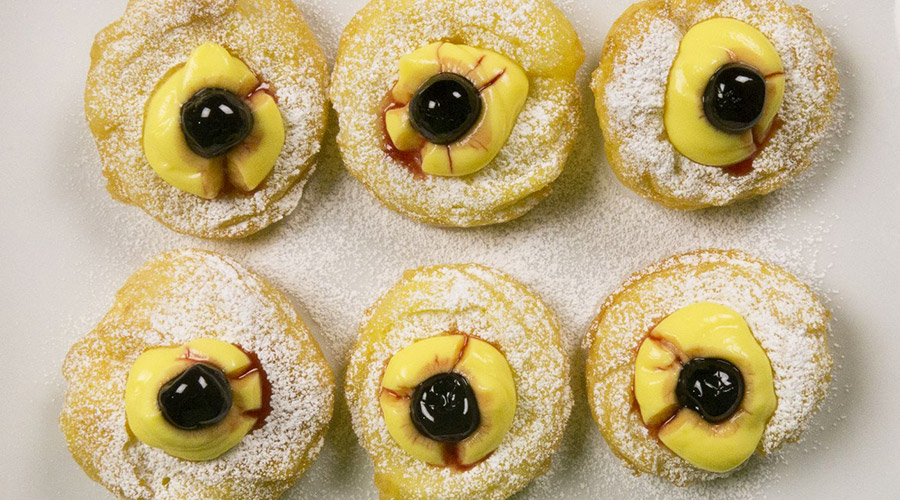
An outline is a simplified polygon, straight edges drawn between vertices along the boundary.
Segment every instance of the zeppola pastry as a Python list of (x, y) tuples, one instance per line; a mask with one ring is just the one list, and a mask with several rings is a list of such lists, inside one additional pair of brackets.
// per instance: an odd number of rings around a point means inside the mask
[(743, 465), (755, 453), (766, 455), (799, 438), (826, 392), (833, 363), (826, 336), (829, 314), (811, 290), (787, 272), (736, 251), (707, 251), (674, 256), (633, 276), (605, 302), (586, 339), (588, 354), (586, 366), (587, 392), (592, 412), (609, 446), (637, 473), (656, 474), (679, 485), (721, 477)]
[(113, 307), (93, 331), (72, 347), (62, 370), (69, 385), (60, 423), (72, 455), (88, 475), (121, 499), (276, 499), (293, 484), (318, 455), (332, 413), (334, 383), (332, 373), (314, 339), (285, 296), (263, 280), (230, 259), (205, 251), (183, 250), (160, 254), (137, 271), (117, 294)]
[(384, 499), (503, 499), (522, 489), (536, 476), (545, 472), (561, 439), (573, 402), (568, 376), (568, 361), (559, 334), (559, 324), (549, 309), (525, 287), (500, 272), (476, 264), (423, 268), (405, 273), (404, 278), (368, 310), (360, 328), (360, 336), (350, 360), (346, 381), (346, 393), (355, 431), (375, 464), (375, 482)]
[(775, 191), (808, 167), (815, 147), (826, 137), (834, 117), (839, 88), (838, 75), (833, 63), (833, 48), (805, 8), (786, 4), (783, 0), (646, 0), (633, 5), (613, 24), (603, 49), (600, 67), (594, 74), (592, 86), (611, 168), (624, 184), (644, 197), (671, 208), (692, 209), (723, 205)]
[(324, 55), (294, 3), (288, 0), (131, 0), (122, 18), (98, 34), (91, 52), (92, 63), (85, 90), (85, 112), (104, 166), (108, 190), (115, 199), (137, 206), (175, 231), (207, 238), (241, 238), (254, 233), (283, 218), (297, 206), (307, 177), (312, 173), (326, 125), (327, 66)]
[(561, 173), (575, 140), (580, 95), (573, 79), (585, 56), (573, 27), (549, 0), (374, 0), (354, 17), (341, 38), (330, 94), (340, 121), (338, 141), (346, 167), (386, 206), (415, 219), (432, 225), (466, 227), (500, 223), (522, 216), (550, 193), (550, 185)]

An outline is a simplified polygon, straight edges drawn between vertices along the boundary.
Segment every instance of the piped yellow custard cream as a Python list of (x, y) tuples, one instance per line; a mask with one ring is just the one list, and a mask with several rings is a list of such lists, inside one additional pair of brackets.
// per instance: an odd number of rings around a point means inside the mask
[(697, 303), (676, 311), (658, 324), (640, 346), (635, 363), (634, 393), (644, 424), (658, 435), (659, 440), (674, 453), (699, 468), (714, 472), (727, 472), (744, 463), (756, 450), (777, 404), (771, 365), (765, 352), (754, 337), (745, 320), (730, 308), (715, 303)]
[(530, 83), (524, 70), (512, 60), (498, 53), (468, 46), (439, 42), (423, 47), (399, 60), (399, 80), (388, 96), (383, 115), (387, 135), (386, 148), (414, 171), (437, 176), (461, 177), (480, 171), (494, 159), (506, 143), (527, 98)]
[(487, 342), (462, 334), (435, 336), (418, 342), (401, 350), (390, 359), (383, 376), (379, 402), (390, 434), (397, 444), (413, 457), (432, 465), (462, 468), (471, 467), (487, 457), (498, 447), (512, 423), (516, 408), (516, 390), (512, 372), (503, 354)]
[(136, 438), (147, 445), (161, 449), (170, 455), (190, 461), (207, 461), (218, 457), (239, 443), (245, 435), (263, 424), (269, 405), (267, 383), (263, 370), (253, 358), (237, 346), (218, 340), (201, 338), (182, 346), (149, 349), (134, 362), (127, 379), (125, 399), (127, 425)]
[(775, 129), (776, 118), (783, 100), (785, 85), (784, 68), (777, 50), (768, 38), (751, 25), (731, 18), (713, 18), (694, 25), (684, 36), (669, 74), (665, 100), (664, 123), (669, 140), (679, 153), (697, 163), (718, 167), (733, 167), (756, 156)]
[(227, 183), (240, 192), (251, 192), (260, 186), (273, 169), (285, 142), (284, 123), (276, 101), (266, 85), (240, 60), (232, 56), (225, 48), (213, 43), (204, 43), (195, 49), (184, 65), (165, 78), (149, 99), (145, 112), (143, 135), (143, 149), (148, 162), (158, 176), (176, 188), (206, 199), (216, 199)]

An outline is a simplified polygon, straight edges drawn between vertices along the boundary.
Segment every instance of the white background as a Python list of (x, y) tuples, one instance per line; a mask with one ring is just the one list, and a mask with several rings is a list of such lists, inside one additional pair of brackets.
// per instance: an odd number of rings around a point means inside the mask
[[(109, 496), (72, 462), (56, 422), (66, 390), (59, 369), (68, 346), (97, 322), (130, 272), (160, 250), (190, 245), (212, 248), (231, 254), (266, 276), (297, 299), (341, 380), (343, 361), (361, 311), (407, 267), (437, 262), (479, 261), (507, 269), (542, 294), (560, 314), (578, 375), (580, 354), (575, 346), (601, 299), (627, 274), (673, 251), (724, 243), (763, 254), (808, 279), (825, 296), (836, 317), (833, 330), (837, 367), (832, 395), (803, 442), (768, 460), (755, 460), (735, 478), (681, 491), (649, 478), (632, 478), (610, 455), (580, 402), (554, 470), (525, 493), (525, 497), (596, 498), (649, 497), (895, 498), (900, 486), (900, 275), (896, 261), (900, 256), (900, 61), (897, 38), (900, 21), (890, 0), (805, 1), (836, 43), (847, 114), (842, 138), (834, 142), (832, 155), (782, 193), (743, 206), (708, 213), (675, 215), (649, 206), (619, 186), (604, 163), (592, 106), (584, 106), (585, 131), (575, 158), (550, 199), (526, 218), (501, 228), (455, 231), (426, 228), (383, 210), (344, 170), (334, 155), (333, 134), (329, 135), (325, 158), (297, 212), (276, 227), (244, 243), (213, 244), (171, 234), (137, 210), (109, 200), (81, 110), (83, 87), (93, 35), (124, 12), (125, 0), (76, 1), (3, 0), (0, 18), (0, 361), (0, 499), (91, 499)], [(323, 456), (287, 497), (375, 497), (368, 460), (352, 438), (344, 405), (339, 405)], [(580, 80), (586, 92), (586, 74), (596, 66), (603, 37), (628, 0), (588, 1), (568, 0), (560, 4), (579, 30), (589, 56)], [(300, 0), (301, 7), (332, 60), (340, 30), (365, 0)], [(434, 242), (410, 251), (409, 242)], [(757, 228), (739, 227), (741, 216)], [(572, 383), (581, 399), (580, 379)]]

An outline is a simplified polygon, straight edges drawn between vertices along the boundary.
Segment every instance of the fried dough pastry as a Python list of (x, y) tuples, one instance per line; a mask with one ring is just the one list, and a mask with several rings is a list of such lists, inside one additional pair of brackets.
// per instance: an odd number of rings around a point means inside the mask
[[(130, 0), (122, 18), (98, 33), (91, 51), (91, 65), (85, 89), (85, 113), (96, 142), (110, 194), (119, 201), (138, 206), (172, 230), (204, 238), (234, 239), (248, 236), (282, 219), (298, 205), (304, 184), (313, 171), (326, 125), (327, 67), (324, 54), (294, 3), (288, 0)], [(201, 133), (199, 145), (185, 136), (187, 99), (196, 90), (230, 91), (233, 109), (242, 99), (255, 119), (238, 139), (224, 144), (230, 151), (208, 147)], [(204, 60), (192, 56), (198, 48), (212, 44), (223, 49), (229, 65), (213, 55)], [(197, 106), (198, 116), (204, 118), (221, 107), (221, 100), (210, 106)], [(213, 123), (211, 129), (218, 133), (224, 128)], [(163, 93), (172, 98), (153, 99)], [(229, 109), (223, 119), (235, 116)]]
[[(604, 304), (585, 340), (588, 356), (586, 367), (587, 394), (594, 418), (613, 452), (638, 474), (654, 474), (680, 485), (721, 477), (739, 466), (747, 456), (726, 457), (748, 441), (759, 455), (768, 455), (786, 443), (798, 440), (827, 391), (833, 362), (827, 339), (828, 312), (810, 288), (785, 271), (736, 251), (705, 250), (671, 257), (629, 278)], [(704, 365), (712, 358), (720, 358), (742, 371), (744, 391), (740, 408), (721, 415), (705, 414), (703, 394), (696, 394), (702, 404), (698, 407), (685, 403), (683, 394), (677, 394), (690, 362), (701, 357)], [(695, 383), (711, 392), (727, 390), (734, 380), (723, 380), (722, 371), (729, 374), (728, 368), (710, 371), (719, 378), (712, 384), (709, 377), (689, 381), (688, 393)], [(706, 449), (690, 449), (696, 443), (704, 444)], [(762, 425), (761, 434), (754, 434), (757, 425)]]
[(600, 66), (593, 75), (592, 86), (610, 167), (622, 183), (643, 197), (671, 208), (691, 210), (723, 205), (769, 193), (781, 187), (811, 165), (814, 148), (830, 134), (840, 89), (833, 48), (806, 8), (788, 5), (784, 0), (645, 0), (631, 6), (612, 26), (604, 45)]
[[(276, 499), (312, 464), (322, 446), (332, 412), (334, 383), (331, 371), (313, 337), (286, 297), (264, 280), (226, 257), (200, 250), (176, 250), (155, 257), (133, 275), (116, 295), (114, 305), (96, 328), (72, 347), (62, 367), (68, 386), (60, 424), (73, 457), (89, 476), (121, 499)], [(131, 391), (130, 373), (138, 360), (186, 345), (189, 355), (179, 358), (179, 364), (195, 356), (207, 361), (223, 361), (237, 353), (237, 364), (246, 352), (258, 369), (243, 372), (263, 376), (269, 386), (255, 406), (247, 403), (253, 394), (234, 385), (234, 404), (250, 408), (267, 407), (254, 413), (255, 428), (227, 451), (214, 458), (197, 456), (193, 448), (190, 462), (139, 440), (126, 421), (126, 381)], [(245, 383), (244, 377), (234, 377), (232, 384)], [(138, 423), (130, 411), (127, 422)]]
[[(574, 78), (585, 56), (572, 25), (549, 0), (490, 0), (478, 2), (467, 0), (373, 0), (354, 17), (342, 35), (329, 93), (339, 117), (340, 130), (337, 139), (347, 169), (387, 207), (424, 223), (441, 226), (468, 227), (501, 223), (523, 216), (550, 193), (550, 184), (561, 174), (576, 137), (580, 97)], [(408, 90), (434, 97), (421, 109), (436, 122), (409, 126), (407, 108), (416, 108), (416, 98), (410, 104)], [(463, 79), (434, 86), (427, 76), (445, 76), (449, 73)], [(454, 94), (468, 94), (471, 102), (451, 103)], [(451, 110), (459, 115), (435, 117), (435, 110)], [(428, 95), (423, 89), (444, 89)], [(410, 109), (414, 121), (417, 109)], [(416, 84), (407, 90), (409, 80)]]
[[(503, 273), (475, 264), (423, 268), (409, 272), (367, 311), (360, 328), (360, 337), (351, 355), (345, 386), (354, 429), (375, 464), (375, 483), (384, 498), (407, 499), (503, 499), (522, 489), (535, 477), (545, 472), (560, 442), (573, 404), (568, 378), (569, 368), (555, 316), (533, 293)], [(447, 405), (434, 403), (436, 397)]]

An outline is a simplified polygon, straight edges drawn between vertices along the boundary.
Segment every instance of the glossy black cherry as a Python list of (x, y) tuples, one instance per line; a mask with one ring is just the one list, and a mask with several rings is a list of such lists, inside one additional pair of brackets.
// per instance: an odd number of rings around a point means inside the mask
[(455, 373), (446, 373), (433, 376), (420, 384), (413, 393), (410, 410), (413, 423), (417, 430), (423, 435), (436, 441), (455, 443), (460, 442), (475, 432), (480, 424), (480, 415), (475, 394), (465, 377)]
[(205, 158), (211, 158), (223, 155), (248, 137), (253, 127), (253, 113), (241, 98), (227, 90), (216, 88), (206, 88), (198, 92), (181, 107), (181, 125), (187, 144), (194, 153)]
[(232, 406), (232, 392), (225, 374), (218, 368), (203, 364), (195, 364), (162, 387), (158, 394), (158, 405), (165, 419), (175, 427), (184, 430), (194, 430), (212, 426), (217, 424), (226, 418)]
[(706, 421), (712, 423), (718, 423), (728, 419), (739, 409), (744, 393), (744, 382), (740, 370), (733, 364), (723, 359), (711, 358), (695, 358), (684, 365), (680, 374), (676, 389), (676, 397), (680, 406), (694, 410)]
[(472, 130), (482, 113), (483, 103), (478, 89), (466, 78), (457, 74), (448, 72), (438, 74), (426, 81), (413, 97), (409, 105), (411, 122), (415, 129), (431, 142), (440, 145), (446, 145), (458, 141)]
[(714, 127), (727, 133), (738, 133), (746, 131), (755, 126), (761, 118), (764, 110), (766, 97), (766, 82), (764, 77), (755, 69), (747, 65), (739, 63), (731, 63), (723, 66), (717, 70), (708, 83), (703, 97), (704, 113)]

